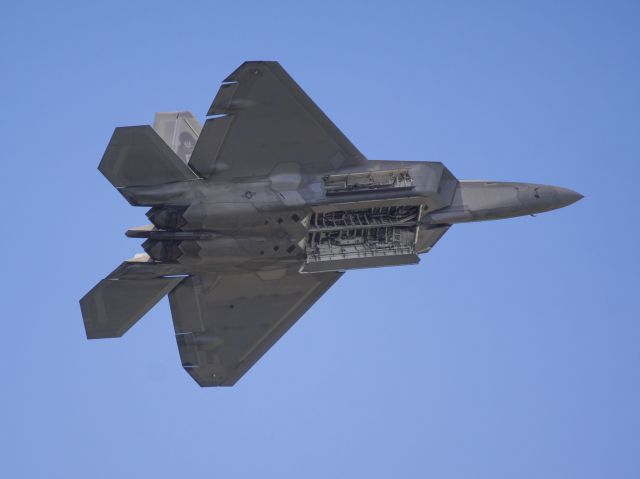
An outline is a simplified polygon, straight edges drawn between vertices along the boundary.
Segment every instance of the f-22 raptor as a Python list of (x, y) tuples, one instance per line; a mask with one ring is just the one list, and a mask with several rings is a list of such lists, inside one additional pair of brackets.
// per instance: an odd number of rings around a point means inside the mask
[(428, 252), (453, 224), (535, 214), (567, 206), (583, 197), (566, 188), (526, 183), (458, 180), (441, 162), (369, 161), (312, 101), (277, 62), (246, 62), (225, 79), (208, 111), (204, 127), (189, 112), (157, 113), (152, 127), (147, 125), (116, 128), (98, 168), (131, 205), (150, 207), (146, 215), (152, 224), (126, 231), (128, 237), (144, 239), (144, 252), (121, 264), (79, 301), (88, 338), (119, 338), (168, 293), (182, 366), (200, 386), (232, 386), (347, 270), (419, 263), (419, 254)]

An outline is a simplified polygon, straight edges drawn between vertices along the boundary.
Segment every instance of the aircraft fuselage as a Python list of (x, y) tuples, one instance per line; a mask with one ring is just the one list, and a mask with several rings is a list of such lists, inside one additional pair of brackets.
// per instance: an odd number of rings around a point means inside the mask
[(200, 179), (149, 186), (125, 187), (121, 191), (133, 204), (152, 207), (147, 214), (155, 227), (129, 230), (128, 236), (148, 239), (143, 246), (153, 260), (193, 266), (203, 264), (217, 272), (236, 268), (243, 269), (285, 261), (304, 262), (301, 272), (362, 268), (386, 265), (416, 263), (418, 254), (428, 251), (451, 224), (535, 214), (564, 206), (581, 198), (577, 193), (562, 188), (524, 183), (477, 181), (458, 181), (440, 162), (369, 161), (366, 167), (350, 168), (317, 175), (302, 175), (293, 164), (283, 167), (266, 177), (226, 181), (222, 179)]

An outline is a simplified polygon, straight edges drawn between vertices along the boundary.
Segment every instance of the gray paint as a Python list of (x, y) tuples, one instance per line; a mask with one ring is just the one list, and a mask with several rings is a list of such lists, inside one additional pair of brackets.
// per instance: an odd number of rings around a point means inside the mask
[(418, 263), (420, 254), (428, 252), (453, 224), (528, 215), (567, 206), (583, 197), (569, 189), (535, 184), (482, 181), (458, 181), (443, 164), (435, 162), (369, 161), (362, 155), (276, 62), (246, 62), (229, 76), (214, 99), (203, 128), (190, 112), (157, 113), (153, 126), (117, 128), (100, 163), (99, 169), (132, 205), (149, 207), (150, 225), (128, 230), (126, 236), (143, 239), (145, 253), (125, 262), (80, 300), (88, 339), (121, 336), (161, 298), (168, 293), (183, 368), (202, 386), (228, 386), (234, 384), (346, 270)]

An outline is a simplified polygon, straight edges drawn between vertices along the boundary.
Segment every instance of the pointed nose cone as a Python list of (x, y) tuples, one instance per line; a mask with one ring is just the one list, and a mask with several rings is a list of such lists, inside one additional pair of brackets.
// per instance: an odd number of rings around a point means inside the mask
[(522, 205), (530, 213), (540, 213), (565, 207), (574, 203), (584, 197), (582, 195), (570, 189), (556, 186), (544, 185), (526, 185), (527, 187), (521, 188), (520, 200)]
[(580, 194), (570, 189), (558, 187), (556, 187), (555, 190), (557, 200), (557, 208), (561, 208), (572, 204), (578, 201), (584, 197)]
[(449, 224), (476, 221), (500, 219), (541, 213), (565, 207), (574, 203), (584, 197), (580, 194), (570, 189), (555, 186), (529, 183), (501, 182), (470, 180), (460, 180), (452, 204), (447, 208), (437, 211), (428, 215), (428, 220), (432, 223), (445, 223)]

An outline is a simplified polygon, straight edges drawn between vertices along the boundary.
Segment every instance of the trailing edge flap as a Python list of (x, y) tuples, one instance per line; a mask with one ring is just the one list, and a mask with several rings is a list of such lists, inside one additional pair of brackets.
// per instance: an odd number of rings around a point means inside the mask
[(151, 269), (145, 263), (138, 263), (124, 262), (108, 277), (100, 282), (80, 300), (80, 304), (87, 337), (91, 339), (120, 337), (151, 309), (157, 302), (180, 283), (185, 277), (155, 277)]
[(299, 274), (296, 267), (288, 269), (230, 274), (197, 274), (187, 278), (169, 294), (169, 298), (180, 356), (184, 368), (200, 386), (232, 386), (331, 286), (343, 273), (331, 272), (312, 274)]
[(154, 130), (151, 126), (147, 125), (123, 127), (116, 128), (99, 165), (98, 170), (117, 188), (136, 186), (144, 186), (157, 185), (172, 182), (197, 179), (198, 177), (189, 167)]

